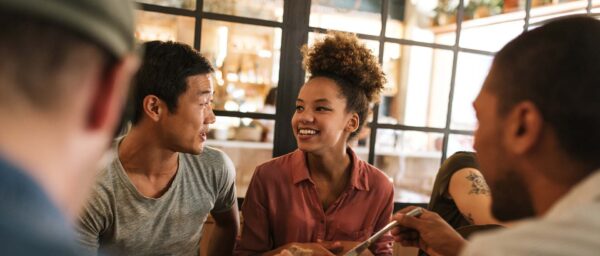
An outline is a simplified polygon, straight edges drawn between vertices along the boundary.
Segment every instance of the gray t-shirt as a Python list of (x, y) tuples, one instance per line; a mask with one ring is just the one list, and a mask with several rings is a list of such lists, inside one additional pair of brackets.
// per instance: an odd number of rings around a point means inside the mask
[(160, 198), (155, 199), (142, 196), (130, 181), (119, 160), (117, 150), (111, 164), (100, 173), (92, 195), (80, 219), (78, 231), (81, 244), (89, 250), (91, 254), (96, 254), (98, 251), (112, 255), (198, 255), (203, 224), (209, 212), (216, 213), (227, 211), (236, 203), (235, 184), (235, 170), (232, 162), (223, 152), (206, 146), (200, 155), (179, 154), (179, 164), (177, 172), (170, 187)]

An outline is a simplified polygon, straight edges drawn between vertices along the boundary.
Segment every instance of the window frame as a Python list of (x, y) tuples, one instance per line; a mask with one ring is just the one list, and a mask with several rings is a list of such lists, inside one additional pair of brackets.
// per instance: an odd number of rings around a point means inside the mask
[[(294, 102), (305, 79), (305, 73), (301, 66), (302, 58), (300, 51), (301, 46), (307, 43), (309, 32), (324, 33), (330, 30), (309, 26), (311, 0), (283, 0), (283, 22), (208, 12), (203, 11), (203, 0), (196, 0), (196, 9), (194, 10), (143, 3), (138, 3), (137, 9), (147, 12), (153, 12), (195, 18), (194, 41), (193, 49), (200, 50), (201, 41), (202, 21), (207, 20), (221, 21), (276, 28), (282, 29), (282, 35), (279, 77), (276, 110), (276, 114), (215, 110), (215, 115), (220, 116), (275, 120), (275, 131), (273, 143), (273, 157), (284, 155), (296, 149), (296, 144), (290, 123), (295, 107), (288, 102)], [(447, 158), (449, 135), (464, 135), (473, 136), (474, 130), (465, 130), (451, 129), (452, 106), (454, 98), (458, 56), (460, 52), (490, 56), (494, 56), (495, 52), (460, 47), (460, 41), (464, 12), (464, 1), (460, 0), (456, 20), (456, 34), (454, 44), (450, 45), (431, 43), (398, 38), (386, 37), (386, 28), (391, 0), (381, 0), (381, 32), (377, 35), (357, 34), (358, 38), (379, 41), (379, 63), (383, 63), (385, 43), (392, 43), (404, 46), (416, 46), (448, 50), (452, 51), (453, 57), (445, 126), (441, 128), (424, 126), (413, 126), (398, 124), (378, 123), (379, 105), (375, 104), (372, 110), (372, 121), (366, 124), (371, 128), (369, 138), (368, 153), (368, 162), (374, 165), (376, 152), (377, 130), (382, 129), (409, 131), (431, 132), (443, 134), (442, 152), (440, 164)], [(532, 8), (532, 0), (526, 0), (524, 10), (525, 14), (523, 32), (528, 31), (530, 27), (530, 15)], [(586, 14), (590, 16), (594, 0), (587, 0)], [(413, 203), (409, 202), (396, 202), (395, 209)]]

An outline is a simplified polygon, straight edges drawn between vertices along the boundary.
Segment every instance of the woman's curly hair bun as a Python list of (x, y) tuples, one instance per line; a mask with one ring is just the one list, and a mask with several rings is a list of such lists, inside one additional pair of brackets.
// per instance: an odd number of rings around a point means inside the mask
[(312, 47), (305, 46), (301, 49), (304, 57), (303, 63), (305, 70), (309, 73), (311, 77), (332, 75), (343, 79), (351, 84), (363, 90), (369, 102), (377, 101), (386, 81), (385, 75), (382, 70), (376, 58), (364, 43), (359, 42), (358, 38), (354, 34), (339, 32), (330, 32), (326, 37), (316, 40)]

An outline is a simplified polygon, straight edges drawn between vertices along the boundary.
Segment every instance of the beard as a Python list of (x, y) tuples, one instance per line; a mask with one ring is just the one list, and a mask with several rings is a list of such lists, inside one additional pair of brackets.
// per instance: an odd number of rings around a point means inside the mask
[(492, 204), (491, 208), (493, 216), (500, 221), (512, 221), (536, 216), (532, 201), (531, 195), (527, 189), (527, 185), (518, 173), (511, 169), (507, 169), (504, 176), (499, 178), (490, 185), (492, 200)]

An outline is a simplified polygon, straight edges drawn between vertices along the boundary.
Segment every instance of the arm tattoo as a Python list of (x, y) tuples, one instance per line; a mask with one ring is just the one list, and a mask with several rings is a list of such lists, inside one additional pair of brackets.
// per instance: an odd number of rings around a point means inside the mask
[(468, 194), (479, 194), (488, 195), (490, 194), (490, 190), (488, 186), (483, 177), (472, 172), (469, 172), (469, 175), (465, 178), (470, 181), (471, 181), (471, 189)]

